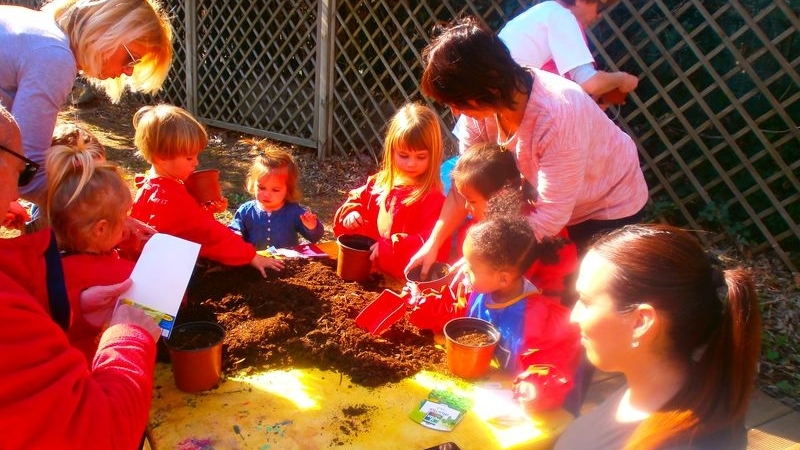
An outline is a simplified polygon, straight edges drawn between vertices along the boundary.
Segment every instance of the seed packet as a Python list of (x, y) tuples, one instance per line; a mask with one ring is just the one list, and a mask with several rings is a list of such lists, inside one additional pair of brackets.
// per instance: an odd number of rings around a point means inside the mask
[(418, 408), (411, 412), (410, 418), (416, 422), (426, 427), (442, 431), (450, 431), (457, 425), (468, 411), (472, 408), (473, 400), (465, 396), (459, 395), (447, 390), (437, 389), (433, 389), (429, 394), (427, 398), (421, 402)]

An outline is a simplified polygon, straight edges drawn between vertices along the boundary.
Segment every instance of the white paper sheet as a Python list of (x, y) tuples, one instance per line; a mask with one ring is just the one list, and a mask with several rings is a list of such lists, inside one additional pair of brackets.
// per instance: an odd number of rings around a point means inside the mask
[(152, 236), (144, 246), (143, 251), (132, 272), (131, 277), (134, 285), (120, 296), (120, 302), (140, 307), (148, 312), (162, 329), (162, 337), (169, 338), (178, 311), (200, 250), (200, 244), (189, 241), (166, 234), (159, 233)]

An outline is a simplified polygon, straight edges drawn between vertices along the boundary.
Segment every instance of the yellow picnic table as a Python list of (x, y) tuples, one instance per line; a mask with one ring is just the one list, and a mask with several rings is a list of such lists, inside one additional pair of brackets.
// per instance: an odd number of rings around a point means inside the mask
[[(463, 450), (547, 450), (573, 417), (563, 409), (533, 414), (510, 414), (517, 406), (510, 398), (511, 378), (494, 368), (482, 379), (470, 383), (448, 375), (424, 371), (402, 381), (372, 388), (352, 383), (348, 376), (336, 372), (312, 368), (260, 371), (225, 378), (218, 388), (196, 394), (187, 394), (175, 388), (170, 364), (158, 363), (156, 370), (155, 388), (150, 417), (152, 437), (157, 450), (231, 450), (246, 449), (269, 450), (366, 449), (373, 450), (423, 450), (452, 441)], [(425, 427), (410, 418), (410, 413), (419, 407), (433, 389), (443, 389), (471, 399), (474, 405), (451, 431), (441, 431)], [(335, 259), (337, 249), (335, 241), (317, 245)]]
[[(225, 379), (218, 388), (196, 394), (183, 393), (175, 388), (169, 364), (159, 363), (156, 371), (155, 390), (149, 425), (157, 449), (200, 450), (224, 450), (247, 449), (269, 450), (316, 449), (424, 449), (448, 442), (455, 442), (462, 450), (525, 449), (547, 449), (573, 417), (568, 412), (558, 410), (518, 417), (508, 422), (503, 394), (511, 383), (493, 376), (473, 384), (437, 373), (423, 371), (408, 379), (375, 388), (353, 384), (346, 375), (317, 369), (297, 369), (260, 372)], [(427, 396), (432, 389), (446, 389), (474, 399), (474, 406), (451, 431), (440, 431), (424, 427), (408, 416)]]

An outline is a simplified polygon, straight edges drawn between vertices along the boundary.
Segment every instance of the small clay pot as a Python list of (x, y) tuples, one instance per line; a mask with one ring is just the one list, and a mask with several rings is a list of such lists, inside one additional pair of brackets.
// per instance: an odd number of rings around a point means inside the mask
[(190, 393), (194, 393), (214, 388), (220, 383), (222, 364), (222, 345), (226, 331), (217, 323), (206, 321), (197, 322), (188, 322), (175, 326), (169, 338), (165, 343), (169, 351), (176, 386), (179, 390)]
[(342, 235), (337, 238), (338, 245), (337, 268), (337, 273), (344, 281), (352, 281), (363, 282), (368, 278), (371, 271), (372, 263), (370, 259), (370, 247), (375, 244), (375, 240), (369, 237), (361, 235)]
[(451, 320), (446, 323), (443, 330), (446, 340), (445, 346), (447, 357), (448, 368), (451, 373), (465, 379), (475, 379), (484, 376), (487, 372), (494, 355), (495, 350), (500, 338), (500, 332), (489, 322), (481, 319), (470, 317), (459, 317)]
[(184, 183), (189, 193), (202, 206), (212, 203), (221, 201), (222, 196), (219, 178), (220, 174), (219, 170), (215, 169), (206, 169), (193, 172), (185, 181)]
[(428, 289), (432, 289), (439, 291), (442, 287), (450, 284), (457, 271), (450, 271), (450, 265), (442, 262), (434, 262), (429, 270), (427, 280), (422, 280), (420, 276), (421, 270), (421, 266), (417, 266), (405, 274), (407, 283), (414, 286), (421, 291)]

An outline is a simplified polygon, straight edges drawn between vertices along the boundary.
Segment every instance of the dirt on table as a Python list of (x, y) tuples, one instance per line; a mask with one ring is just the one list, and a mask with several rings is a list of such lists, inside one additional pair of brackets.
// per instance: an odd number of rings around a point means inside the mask
[[(731, 266), (744, 265), (752, 271), (761, 297), (764, 325), (764, 349), (758, 383), (769, 394), (777, 397), (795, 409), (800, 411), (800, 383), (796, 375), (800, 369), (800, 356), (797, 343), (800, 339), (800, 274), (790, 272), (772, 252), (765, 252), (758, 255), (739, 254), (732, 248), (717, 248), (713, 251), (732, 256)], [(325, 239), (333, 239), (330, 223), (336, 209), (346, 197), (348, 190), (363, 184), (368, 175), (377, 172), (377, 161), (357, 155), (332, 155), (324, 159), (317, 158), (315, 150), (286, 144), (276, 143), (294, 155), (301, 169), (301, 184), (305, 197), (302, 202), (316, 213), (325, 225)], [(59, 122), (77, 122), (86, 126), (97, 135), (108, 151), (109, 160), (121, 165), (131, 180), (133, 174), (145, 171), (148, 166), (144, 160), (134, 155), (131, 116), (142, 105), (129, 96), (120, 105), (113, 105), (103, 98), (79, 107), (65, 106), (59, 118)], [(223, 194), (229, 199), (229, 209), (226, 214), (219, 215), (221, 222), (227, 223), (238, 205), (252, 197), (244, 190), (244, 181), (252, 154), (237, 141), (250, 136), (235, 132), (209, 127), (209, 146), (201, 155), (201, 168), (219, 168)], [(234, 365), (226, 360), (226, 370), (231, 371), (249, 366), (250, 359)], [(382, 335), (388, 341), (397, 330), (397, 325)], [(360, 290), (375, 294), (376, 288), (366, 286)]]
[(187, 292), (188, 303), (178, 314), (177, 323), (198, 320), (217, 321), (227, 331), (223, 346), (223, 370), (228, 374), (259, 369), (275, 369), (314, 367), (346, 374), (357, 384), (371, 387), (399, 381), (424, 369), (446, 371), (445, 353), (441, 346), (437, 346), (430, 331), (420, 330), (403, 318), (379, 336), (374, 336), (354, 324), (357, 314), (382, 291), (383, 278), (375, 274), (363, 284), (343, 281), (336, 273), (335, 261), (331, 259), (287, 260), (283, 271), (269, 273), (265, 280), (250, 266), (194, 275)]

